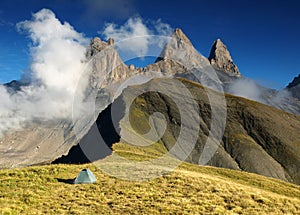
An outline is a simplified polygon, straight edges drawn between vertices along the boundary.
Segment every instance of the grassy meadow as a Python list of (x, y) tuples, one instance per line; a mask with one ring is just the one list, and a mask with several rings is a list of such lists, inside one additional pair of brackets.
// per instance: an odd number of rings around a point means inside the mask
[[(300, 214), (300, 186), (253, 174), (237, 171), (212, 167), (202, 167), (186, 163), (183, 163), (173, 171), (150, 180), (140, 181), (125, 180), (106, 174), (93, 164), (77, 165), (67, 165), (63, 164), (27, 167), (18, 169), (0, 170), (0, 214)], [(113, 167), (122, 169), (128, 160), (141, 161), (162, 153), (160, 147), (144, 150), (122, 143), (114, 145), (114, 152), (127, 159)], [(75, 177), (82, 168), (90, 168), (97, 178), (96, 184), (87, 184), (77, 185), (66, 183)]]

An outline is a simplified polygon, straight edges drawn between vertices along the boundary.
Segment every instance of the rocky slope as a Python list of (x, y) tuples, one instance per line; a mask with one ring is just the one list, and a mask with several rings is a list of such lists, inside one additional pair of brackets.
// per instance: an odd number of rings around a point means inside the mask
[[(207, 89), (202, 86), (183, 79), (180, 80), (184, 85), (180, 87), (174, 85), (170, 79), (154, 79), (146, 84), (127, 88), (117, 100), (105, 110), (109, 114), (100, 114), (97, 120), (97, 128), (104, 139), (108, 141), (107, 134), (112, 134), (110, 138), (117, 142), (121, 140), (138, 147), (144, 147), (139, 135), (145, 136), (153, 128), (157, 134), (162, 133), (160, 123), (165, 120), (167, 128), (158, 141), (176, 157), (181, 158), (182, 152), (173, 149), (180, 136), (184, 126), (189, 126), (189, 134), (183, 137), (183, 141), (180, 145), (183, 151), (192, 146), (188, 145), (194, 140), (193, 136), (196, 131), (197, 138), (193, 149), (185, 161), (198, 164), (206, 146), (212, 122), (211, 101), (207, 96)], [(260, 103), (226, 94), (227, 108), (227, 118), (225, 130), (220, 145), (206, 165), (241, 170), (300, 184), (300, 132), (300, 117)], [(191, 115), (192, 111), (186, 110), (191, 113), (187, 124), (181, 119), (187, 115), (181, 115), (179, 109), (186, 102), (184, 92), (186, 87), (191, 92), (199, 108), (199, 122), (196, 122), (198, 115)], [(167, 88), (174, 92), (174, 99), (183, 102), (176, 105), (169, 96), (156, 92), (148, 92), (141, 95), (130, 102), (136, 93), (142, 89), (148, 89), (154, 86)], [(62, 159), (71, 163), (73, 158), (79, 159), (79, 154), (72, 153)], [(99, 144), (99, 137), (94, 142), (88, 141), (90, 146)], [(92, 130), (85, 138), (91, 139), (95, 135)], [(118, 111), (112, 111), (113, 107), (118, 107)], [(152, 120), (153, 125), (149, 124), (150, 115)], [(112, 146), (112, 142), (107, 141), (108, 146)], [(200, 125), (200, 129), (197, 133), (197, 125)], [(84, 142), (81, 147), (85, 148)]]
[[(198, 82), (205, 86), (219, 91), (230, 85), (232, 81), (240, 79), (229, 53), (225, 48), (216, 44), (215, 56), (211, 58), (211, 62), (206, 58), (198, 53), (189, 40), (180, 29), (176, 29), (173, 34), (172, 40), (166, 45), (156, 62), (142, 69), (127, 66), (123, 63), (114, 47), (114, 41), (111, 39), (106, 42), (95, 37), (87, 53), (89, 63), (79, 84), (82, 88), (74, 97), (73, 119), (64, 119), (48, 122), (36, 120), (28, 122), (23, 130), (7, 132), (0, 140), (0, 167), (16, 167), (44, 163), (69, 161), (65, 158), (57, 159), (63, 155), (67, 155), (69, 152), (78, 157), (80, 149), (71, 148), (80, 142), (80, 147), (92, 149), (96, 152), (88, 160), (95, 160), (103, 157), (112, 152), (108, 149), (103, 149), (100, 144), (94, 148), (92, 143), (99, 141), (98, 136), (91, 135), (100, 129), (105, 142), (109, 147), (121, 137), (112, 131), (113, 123), (110, 118), (109, 105), (119, 96), (123, 89), (130, 85), (127, 81), (136, 76), (143, 77), (131, 84), (142, 84), (156, 77), (179, 77)], [(228, 122), (234, 121), (227, 125), (225, 135), (222, 141), (222, 146), (210, 162), (211, 165), (244, 170), (299, 183), (299, 161), (295, 158), (295, 154), (299, 148), (299, 138), (295, 129), (299, 129), (299, 118), (272, 108), (245, 100), (235, 98), (229, 106), (228, 117)], [(175, 140), (178, 130), (178, 113), (172, 111), (174, 104), (169, 104), (169, 100), (154, 93), (146, 98), (142, 98), (151, 109), (145, 110), (141, 107), (138, 113), (142, 114), (156, 110), (165, 114), (171, 122), (167, 132), (171, 140)], [(209, 129), (209, 117), (211, 109), (201, 87), (187, 84), (196, 96), (200, 109), (201, 121), (200, 125), (202, 132), (197, 143), (197, 148), (187, 160), (196, 163), (199, 158), (199, 152), (203, 147), (203, 142), (207, 137)], [(6, 87), (11, 88), (11, 93), (20, 89), (20, 84), (13, 82)], [(181, 99), (183, 92), (166, 83), (166, 89), (173, 89)], [(221, 65), (217, 71), (210, 66), (213, 58), (216, 65)], [(163, 142), (168, 149), (173, 143), (162, 138)], [(189, 123), (197, 123), (191, 114)], [(263, 158), (259, 161), (266, 163), (260, 166), (256, 158)], [(122, 114), (117, 117), (117, 122), (124, 118)], [(126, 137), (126, 130), (123, 129), (122, 138)], [(276, 122), (269, 114), (275, 114)], [(283, 125), (282, 130), (278, 130), (278, 125)], [(119, 106), (121, 110), (124, 106), (122, 102)], [(270, 124), (258, 124), (262, 121)], [(99, 146), (102, 151), (99, 156)], [(276, 132), (281, 132), (279, 137)], [(223, 52), (225, 56), (219, 56)], [(295, 147), (294, 153), (291, 148)], [(250, 113), (245, 111), (251, 109)], [(230, 98), (227, 103), (231, 103)], [(265, 131), (265, 126), (269, 127)]]
[(290, 83), (289, 84), (287, 87), (288, 91), (290, 91), (293, 95), (295, 97), (299, 99), (300, 99), (300, 73), (297, 78), (296, 76), (293, 81)]
[[(99, 39), (94, 39), (91, 44), (91, 48), (88, 53), (90, 61), (79, 84), (79, 88), (74, 97), (73, 112), (73, 119), (63, 119), (47, 121), (36, 119), (27, 122), (22, 129), (7, 131), (0, 139), (0, 167), (13, 167), (24, 166), (43, 163), (49, 163), (59, 157), (68, 152), (72, 146), (77, 145), (79, 140), (89, 131), (91, 126), (94, 122), (95, 118), (107, 105), (113, 101), (113, 96), (116, 90), (116, 86), (120, 84), (120, 81), (126, 78), (129, 73), (129, 68), (123, 63), (113, 45), (113, 41), (104, 42)], [(15, 81), (5, 85), (11, 93), (21, 89), (23, 83)], [(86, 110), (95, 107), (92, 113)], [(106, 87), (107, 83), (111, 83), (110, 87)]]
[[(123, 63), (114, 47), (114, 40), (110, 39), (106, 42), (97, 37), (93, 39), (86, 55), (92, 62), (90, 68), (94, 72), (88, 72), (90, 81), (94, 89), (99, 88), (106, 88), (110, 85), (106, 92), (111, 95), (119, 94), (122, 89), (117, 85), (125, 80), (136, 75), (144, 76), (143, 83), (154, 77), (164, 76), (181, 77), (198, 82), (211, 88), (235, 94), (236, 92), (231, 90), (232, 86), (240, 81), (247, 80), (247, 78), (244, 78), (233, 61), (230, 53), (222, 41), (218, 38), (213, 44), (208, 59), (198, 53), (188, 38), (178, 27), (172, 34), (172, 40), (166, 45), (154, 64), (150, 64), (144, 68), (135, 68), (133, 65), (127, 66)], [(293, 85), (294, 87), (290, 86), (283, 90), (278, 91), (255, 84), (256, 91), (259, 91), (259, 97), (258, 101), (271, 106), (299, 115), (300, 111), (299, 87)], [(21, 86), (29, 83), (23, 83), (14, 81), (5, 85), (12, 94), (16, 90), (20, 90)], [(110, 63), (106, 61), (107, 58), (112, 59)], [(214, 71), (210, 66), (214, 67)], [(216, 88), (216, 85), (221, 86)]]
[[(180, 29), (176, 29), (172, 35), (173, 39), (163, 50), (160, 56), (155, 63), (150, 65), (145, 68), (145, 72), (153, 70), (162, 71), (165, 76), (170, 75), (174, 77), (182, 77), (197, 82), (214, 89), (220, 91), (219, 87), (222, 87), (221, 91), (240, 95), (239, 92), (232, 91), (232, 86), (236, 84), (243, 83), (247, 84), (249, 79), (243, 77), (241, 73), (233, 61), (230, 52), (220, 39), (216, 40), (212, 46), (209, 58), (202, 56), (198, 52), (193, 46), (191, 42), (188, 38)], [(285, 89), (279, 91), (267, 88), (253, 82), (258, 95), (256, 100), (260, 102), (280, 109), (292, 113), (300, 115), (300, 101), (297, 97), (293, 96)], [(297, 88), (290, 90), (294, 92), (298, 89)]]

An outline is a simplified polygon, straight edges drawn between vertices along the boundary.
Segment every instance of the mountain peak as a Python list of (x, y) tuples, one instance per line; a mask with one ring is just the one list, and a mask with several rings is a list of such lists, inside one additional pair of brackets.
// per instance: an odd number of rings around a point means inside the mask
[(215, 42), (216, 47), (225, 47), (227, 50), (226, 46), (220, 38), (218, 38)]
[(288, 90), (292, 93), (293, 97), (300, 99), (300, 73), (298, 76), (294, 78), (292, 82), (290, 83), (289, 84), (287, 87)]
[(290, 85), (287, 86), (287, 88), (291, 88), (296, 86), (299, 85), (300, 85), (300, 73), (298, 76), (294, 78), (292, 82), (288, 84)]
[(90, 48), (87, 53), (87, 58), (89, 59), (96, 54), (105, 48), (109, 46), (113, 46), (114, 44), (114, 39), (110, 38), (106, 41), (108, 42), (103, 41), (98, 37), (94, 37), (91, 41), (90, 45), (89, 49)]
[(180, 28), (176, 28), (173, 32), (171, 36), (171, 38), (167, 43), (160, 54), (160, 56), (156, 59), (155, 63), (156, 62), (163, 60), (169, 56), (171, 56), (175, 54), (175, 52), (178, 52), (178, 50), (185, 50), (185, 51), (190, 53), (194, 48), (191, 42), (188, 38), (183, 32)]
[(233, 62), (231, 55), (226, 46), (219, 37), (213, 44), (210, 53), (209, 58), (208, 58), (211, 64), (215, 69), (223, 71), (231, 75), (233, 75), (238, 77), (242, 76), (241, 75), (239, 71), (238, 68)]
[(180, 28), (176, 28), (173, 33), (172, 36), (174, 38), (181, 40), (190, 45), (192, 45), (192, 44), (188, 38), (183, 32)]

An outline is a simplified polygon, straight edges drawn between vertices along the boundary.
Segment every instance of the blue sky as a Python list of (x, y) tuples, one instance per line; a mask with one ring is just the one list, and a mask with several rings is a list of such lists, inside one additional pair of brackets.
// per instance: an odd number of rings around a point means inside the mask
[(23, 71), (29, 66), (29, 45), (30, 41), (26, 35), (18, 32), (15, 26), (18, 22), (31, 19), (31, 15), (43, 8), (47, 8), (53, 11), (60, 20), (69, 22), (78, 32), (83, 32), (87, 37), (100, 36), (96, 33), (102, 30), (106, 22), (112, 22), (122, 25), (131, 17), (141, 16), (145, 22), (160, 19), (174, 28), (178, 27), (182, 29), (190, 39), (198, 51), (208, 57), (210, 48), (214, 40), (220, 37), (228, 47), (235, 62), (243, 75), (256, 80), (266, 86), (279, 89), (287, 85), (300, 71), (299, 61), (300, 57), (300, 3), (296, 0), (279, 1), (263, 0), (252, 0), (204, 1), (200, 0), (190, 1), (147, 1), (97, 0), (76, 0), (72, 1), (62, 0), (46, 0), (42, 1), (32, 0), (0, 0), (0, 84), (15, 79), (19, 79)]

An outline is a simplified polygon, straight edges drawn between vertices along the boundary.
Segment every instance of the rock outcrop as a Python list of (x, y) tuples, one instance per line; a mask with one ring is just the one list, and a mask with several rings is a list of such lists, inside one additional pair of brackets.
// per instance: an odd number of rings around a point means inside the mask
[(87, 51), (87, 55), (86, 53), (87, 59), (90, 59), (98, 53), (109, 46), (113, 46), (114, 44), (114, 40), (111, 38), (109, 38), (107, 42), (103, 41), (98, 37), (94, 37), (96, 38), (93, 38)]
[(300, 73), (298, 76), (294, 78), (292, 82), (288, 84), (290, 85), (287, 86), (287, 88), (290, 88), (300, 85)]
[[(78, 92), (75, 93), (74, 98), (73, 112), (73, 119), (64, 119), (44, 121), (37, 119), (27, 122), (24, 128), (14, 131), (7, 131), (4, 135), (0, 137), (0, 167), (9, 168), (45, 163), (50, 163), (54, 160), (69, 152), (70, 148), (78, 143), (86, 134), (91, 128), (94, 122), (94, 113), (95, 117), (112, 102), (114, 98), (113, 96), (117, 90), (121, 82), (130, 74), (134, 73), (132, 70), (129, 74), (129, 69), (122, 61), (113, 45), (113, 41), (111, 38), (106, 42), (99, 39), (94, 37), (87, 52), (88, 64), (78, 85)], [(18, 82), (11, 82), (5, 87), (16, 91), (20, 89)], [(92, 108), (94, 106), (94, 112), (91, 116), (91, 111), (84, 111)], [(109, 88), (106, 86), (110, 84)]]
[[(73, 121), (62, 119), (58, 121), (44, 122), (37, 119), (33, 122), (28, 122), (25, 129), (17, 131), (11, 131), (0, 138), (0, 167), (17, 167), (50, 162), (68, 153), (73, 146), (78, 145), (78, 142), (92, 142), (86, 135), (100, 127), (105, 127), (110, 123), (109, 116), (103, 112), (128, 85), (121, 85), (134, 75), (141, 75), (152, 78), (154, 73), (158, 77), (179, 77), (198, 82), (209, 87), (215, 80), (210, 79), (215, 72), (210, 63), (215, 67), (218, 77), (222, 77), (220, 84), (225, 85), (232, 80), (240, 76), (237, 67), (233, 64), (230, 54), (223, 43), (216, 42), (214, 50), (211, 55), (210, 61), (205, 57), (199, 54), (187, 37), (180, 29), (176, 29), (173, 34), (172, 39), (165, 47), (156, 62), (144, 68), (137, 68), (132, 65), (128, 66), (124, 64), (115, 48), (113, 38), (102, 42), (100, 38), (94, 38), (87, 52), (88, 65), (78, 86), (86, 89), (73, 98), (78, 100), (83, 97), (87, 104), (78, 107), (78, 115)], [(281, 126), (280, 120), (290, 123), (291, 129), (288, 123), (284, 127), (287, 131), (287, 137), (272, 135), (272, 128), (262, 133), (262, 124), (254, 124), (261, 122), (260, 117), (270, 112), (266, 110), (261, 116), (249, 117), (242, 112), (237, 116), (237, 110), (230, 112), (229, 117), (237, 117), (232, 124), (232, 129), (238, 130), (241, 135), (232, 137), (233, 133), (223, 139), (223, 146), (218, 153), (221, 157), (212, 161), (211, 165), (229, 168), (241, 169), (287, 180), (298, 180), (293, 172), (298, 171), (297, 165), (289, 167), (289, 157), (285, 154), (284, 161), (279, 161), (277, 152), (287, 147), (293, 158), (294, 155), (286, 144), (293, 136), (294, 128), (299, 130), (299, 126), (294, 117), (280, 111), (278, 121), (272, 121), (272, 116), (265, 120)], [(270, 160), (269, 164), (263, 165), (263, 171), (255, 161), (251, 161), (241, 142), (250, 140), (243, 135), (251, 135), (251, 141), (244, 144), (249, 148), (252, 142), (255, 146), (254, 152), (259, 151), (255, 156), (266, 156), (264, 162)], [(210, 110), (207, 104), (201, 104), (200, 111), (205, 121)], [(173, 134), (178, 128), (178, 120), (173, 115), (168, 118), (172, 120), (173, 126), (169, 132)], [(155, 97), (147, 98), (147, 103), (153, 109), (158, 108)], [(12, 89), (12, 93), (20, 89), (19, 83), (13, 82), (5, 86)], [(119, 139), (115, 134), (111, 139), (111, 126), (105, 131), (106, 137), (111, 140)], [(205, 130), (203, 134), (207, 133), (209, 124), (204, 121), (202, 126)], [(239, 144), (239, 149), (231, 149), (233, 140)], [(228, 109), (237, 107), (240, 103), (237, 97), (234, 104)], [(203, 90), (194, 87), (194, 94), (201, 94)], [(172, 109), (171, 104), (167, 104), (167, 98), (162, 101), (160, 96), (157, 102), (164, 102)], [(103, 116), (106, 120), (98, 120), (95, 127), (96, 116)], [(296, 133), (294, 142), (298, 151), (298, 137)], [(240, 107), (240, 111), (248, 109), (246, 102), (244, 106)], [(293, 120), (288, 120), (279, 117), (286, 115)], [(192, 154), (189, 161), (194, 162), (196, 158)], [(90, 117), (89, 115), (93, 106), (96, 108)], [(206, 101), (204, 97), (199, 96), (199, 101)], [(255, 129), (249, 130), (248, 126), (255, 126)], [(246, 117), (250, 118), (245, 122), (241, 121)], [(76, 114), (76, 104), (72, 111)], [(271, 151), (266, 152), (261, 149), (266, 148)], [(241, 156), (240, 152), (245, 154), (246, 159)], [(208, 79), (213, 82), (201, 82), (201, 80), (207, 81)], [(276, 169), (269, 172), (265, 169)], [(167, 148), (172, 145), (165, 143)], [(275, 154), (270, 158), (271, 152)], [(179, 90), (178, 96), (182, 97)], [(143, 83), (140, 79), (139, 85)], [(146, 78), (143, 82), (149, 81)], [(202, 144), (199, 143), (199, 150)], [(259, 107), (259, 103), (254, 103)], [(207, 138), (202, 135), (202, 139)], [(284, 142), (284, 146), (279, 145)], [(286, 171), (287, 175), (282, 174)], [(274, 136), (273, 140), (269, 138)]]
[[(106, 138), (108, 133), (114, 133), (116, 128), (122, 137), (116, 135), (108, 139), (107, 144), (111, 144), (110, 139), (120, 140), (139, 148), (144, 148), (143, 141), (145, 137), (138, 136), (153, 132), (161, 135), (160, 143), (176, 157), (180, 159), (182, 149), (190, 148), (190, 142), (196, 141), (191, 153), (187, 157), (185, 161), (198, 164), (210, 134), (212, 123), (211, 101), (206, 94), (209, 90), (198, 84), (183, 79), (179, 79), (184, 85), (174, 85), (171, 79), (154, 79), (145, 84), (126, 88), (120, 96), (102, 113), (109, 112), (105, 115), (101, 113), (97, 120), (98, 129), (104, 139)], [(300, 160), (299, 156), (300, 150), (299, 146), (300, 134), (300, 116), (287, 113), (272, 107), (242, 98), (226, 94), (227, 110), (227, 120), (224, 134), (219, 147), (206, 165), (245, 171), (300, 184)], [(184, 92), (186, 88), (191, 92), (201, 112), (191, 112), (187, 110), (188, 114), (180, 111), (181, 106), (185, 106), (187, 96)], [(178, 103), (161, 93), (150, 91), (135, 98), (132, 103), (131, 100), (137, 92), (157, 86), (174, 93), (173, 96)], [(111, 117), (111, 107), (118, 107), (117, 116)], [(79, 159), (74, 154), (70, 153), (64, 160)], [(162, 135), (160, 127), (161, 121), (165, 121), (166, 127)], [(189, 128), (190, 135), (182, 135), (185, 125)], [(182, 142), (174, 152), (175, 145), (180, 137)], [(97, 139), (93, 144), (90, 140), (87, 144), (97, 145)], [(150, 126), (150, 115), (154, 126)], [(187, 123), (181, 118), (188, 117)], [(112, 120), (117, 126), (113, 129)], [(197, 138), (193, 139), (193, 133), (196, 133)], [(195, 128), (200, 125), (200, 132)], [(152, 141), (147, 139), (146, 144)], [(196, 121), (199, 113), (200, 119)]]
[(188, 37), (186, 36), (180, 28), (176, 28), (173, 33), (172, 36), (177, 38), (180, 40), (178, 41), (182, 41), (186, 43), (187, 43), (187, 44), (192, 46), (192, 44)]
[(293, 96), (299, 99), (300, 99), (300, 73), (297, 78), (296, 76), (293, 81), (287, 86), (287, 90), (291, 92)]
[[(300, 151), (300, 134), (298, 131), (300, 128), (300, 117), (295, 115), (284, 112), (275, 108), (242, 98), (237, 97), (230, 95), (226, 95), (227, 111), (227, 119), (225, 131), (219, 148), (209, 162), (208, 165), (227, 168), (243, 170), (300, 184), (300, 159), (299, 155)], [(167, 127), (161, 141), (168, 150), (171, 150), (180, 134), (184, 122), (182, 116), (179, 112), (180, 104), (176, 104), (166, 96), (157, 92), (149, 92), (138, 97), (130, 106), (131, 112), (128, 113), (131, 126), (137, 133), (143, 134), (148, 132), (149, 126), (145, 125), (148, 121), (146, 118), (158, 112), (162, 114), (167, 123)], [(200, 124), (201, 131), (194, 149), (186, 161), (198, 164), (200, 156), (203, 150), (208, 137), (212, 121), (211, 102), (208, 98), (206, 89), (199, 85), (186, 80), (180, 79), (193, 95), (199, 106)], [(154, 79), (146, 84), (126, 89), (122, 96), (126, 105), (127, 98), (143, 87), (148, 89), (150, 85), (158, 86), (163, 86), (174, 92), (176, 98), (184, 103), (184, 89), (175, 88), (170, 80), (166, 79)], [(121, 129), (121, 133), (129, 134), (123, 131), (130, 127), (126, 125), (126, 121), (122, 119)], [(193, 123), (197, 116), (190, 116), (189, 124), (191, 131), (194, 130)], [(160, 116), (157, 116), (157, 121), (161, 120)]]
[(208, 58), (212, 66), (217, 70), (223, 71), (231, 75), (239, 77), (241, 76), (241, 72), (240, 74), (238, 67), (234, 64), (231, 56), (230, 53), (225, 45), (221, 40), (222, 39), (217, 39), (213, 44), (213, 45), (210, 52), (209, 58)]

